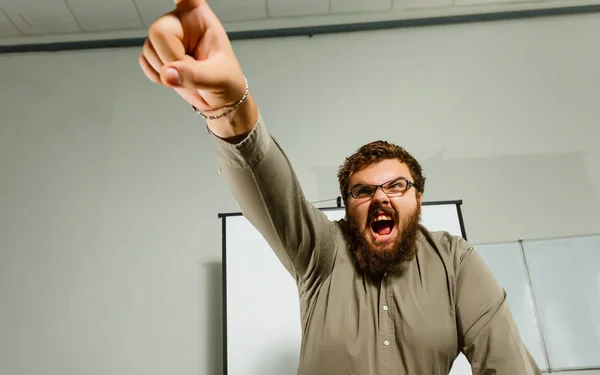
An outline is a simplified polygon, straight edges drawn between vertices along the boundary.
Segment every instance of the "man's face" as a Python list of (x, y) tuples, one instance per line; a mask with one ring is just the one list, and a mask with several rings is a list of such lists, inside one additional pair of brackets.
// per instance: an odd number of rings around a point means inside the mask
[[(415, 188), (411, 186), (402, 193), (392, 193), (386, 194), (381, 187), (377, 189), (372, 197), (348, 197), (347, 218), (351, 231), (350, 235), (351, 245), (355, 254), (365, 270), (376, 272), (390, 270), (402, 261), (412, 259), (416, 250), (416, 236), (420, 220), (420, 211), (422, 195), (416, 192)], [(381, 161), (351, 175), (349, 182), (349, 189), (359, 185), (379, 185), (402, 178), (412, 182), (413, 178), (407, 165), (396, 159), (390, 159)]]

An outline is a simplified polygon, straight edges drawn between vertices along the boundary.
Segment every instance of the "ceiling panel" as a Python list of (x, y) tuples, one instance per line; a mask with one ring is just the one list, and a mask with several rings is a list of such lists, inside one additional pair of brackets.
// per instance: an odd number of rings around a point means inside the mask
[(159, 17), (164, 14), (173, 10), (174, 9), (174, 5), (173, 1), (153, 0), (131, 0), (136, 4), (145, 26), (149, 26)]
[(379, 11), (389, 11), (392, 7), (392, 0), (331, 0), (331, 11), (335, 13), (342, 12)]
[(14, 36), (19, 35), (19, 32), (11, 21), (7, 16), (4, 11), (0, 8), (0, 37), (10, 36)]
[(65, 0), (67, 4), (83, 29), (87, 31), (113, 30), (137, 28), (143, 27), (144, 25), (132, 0), (103, 0), (99, 1), (91, 0)]
[(303, 1), (295, 0), (267, 0), (268, 6), (269, 16), (273, 17), (286, 16), (299, 16), (319, 14), (325, 14), (329, 13), (329, 0), (301, 0)]
[(36, 35), (36, 34), (77, 32), (82, 31), (75, 20), (73, 15), (66, 5), (62, 0), (44, 0), (42, 1), (15, 1), (2, 3), (2, 7), (10, 18), (15, 24), (21, 33), (27, 35)]
[[(372, 20), (378, 17), (394, 17), (398, 15), (402, 18), (410, 17), (413, 13), (403, 10), (425, 8), (423, 12), (473, 13), (473, 10), (487, 11), (500, 8), (521, 9), (550, 5), (563, 4), (584, 5), (593, 3), (598, 4), (600, 0), (563, 0), (559, 1), (547, 0), (207, 0), (220, 19), (233, 27), (259, 29), (270, 23), (278, 23), (284, 27), (290, 24), (309, 26), (313, 24), (321, 25), (336, 17), (360, 20)], [(57, 33), (70, 34), (75, 37), (86, 30), (96, 32), (132, 29), (146, 29), (160, 16), (174, 9), (173, 0), (0, 0), (0, 37), (10, 37), (22, 35), (26, 38), (35, 35), (51, 35)]]
[(266, 3), (265, 0), (208, 0), (210, 7), (222, 22), (263, 19), (267, 17)]
[[(393, 9), (397, 10), (409, 8), (421, 8), (441, 6), (448, 6), (453, 4), (455, 0), (394, 0), (394, 4)], [(474, 0), (477, 1), (482, 1), (480, 0)]]

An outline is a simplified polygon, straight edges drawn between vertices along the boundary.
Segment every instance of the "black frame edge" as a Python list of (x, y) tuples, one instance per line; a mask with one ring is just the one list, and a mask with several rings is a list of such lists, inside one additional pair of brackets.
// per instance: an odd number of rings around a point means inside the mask
[(226, 256), (226, 217), (221, 217), (222, 223), (222, 306), (223, 310), (222, 315), (223, 339), (223, 374), (226, 375), (228, 374), (228, 352), (227, 329), (227, 279)]
[[(434, 205), (457, 205), (460, 207), (464, 201), (460, 200), (443, 200), (441, 201), (427, 201), (422, 203), (423, 206)], [(219, 213), (217, 218), (222, 218), (238, 216), (243, 216), (243, 213), (239, 212), (227, 212), (223, 213)], [(337, 210), (344, 207), (331, 206), (329, 207), (316, 207), (319, 209), (324, 211), (333, 210)], [(462, 221), (462, 215), (461, 218)]]
[[(232, 32), (228, 33), (230, 40), (241, 40), (304, 36), (311, 37), (315, 35), (381, 30), (400, 28), (418, 27), (508, 20), (594, 13), (600, 12), (600, 4), (588, 5), (508, 11), (443, 16), (420, 18), (327, 25), (272, 29), (263, 29)], [(78, 41), (42, 43), (4, 45), (0, 45), (0, 54), (17, 53), (50, 52), (110, 48), (138, 47), (143, 45), (145, 38), (130, 38)]]
[(461, 206), (462, 205), (462, 201), (461, 200), (458, 204), (458, 201), (456, 205), (457, 207), (457, 211), (459, 219), (459, 223), (462, 235), (465, 241), (468, 241), (467, 237), (465, 224)]

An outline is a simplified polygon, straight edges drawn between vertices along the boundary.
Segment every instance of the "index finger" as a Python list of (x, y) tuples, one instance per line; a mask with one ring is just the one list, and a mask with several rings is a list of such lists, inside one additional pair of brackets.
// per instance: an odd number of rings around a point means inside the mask
[(206, 0), (174, 0), (174, 2), (176, 6), (178, 11), (189, 11), (193, 9), (201, 6), (206, 5)]
[(149, 39), (156, 53), (163, 64), (169, 63), (170, 62), (182, 60), (186, 54), (185, 48), (182, 41), (184, 34), (183, 28), (180, 21), (175, 14), (171, 13), (158, 19), (149, 29)]

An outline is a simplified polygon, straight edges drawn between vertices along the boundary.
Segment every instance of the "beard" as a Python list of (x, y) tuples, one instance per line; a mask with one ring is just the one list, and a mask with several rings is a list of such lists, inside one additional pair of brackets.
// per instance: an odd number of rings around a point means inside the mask
[[(379, 275), (386, 272), (392, 272), (404, 263), (412, 261), (415, 257), (417, 253), (417, 237), (420, 230), (421, 216), (421, 206), (418, 205), (416, 211), (399, 219), (397, 213), (390, 208), (381, 206), (375, 207), (371, 210), (365, 226), (361, 226), (354, 217), (347, 216), (346, 234), (349, 242), (351, 252), (354, 258), (356, 264), (360, 271), (373, 275)], [(391, 243), (378, 244), (370, 243), (367, 239), (370, 235), (372, 219), (372, 215), (377, 212), (383, 212), (391, 216), (394, 220), (397, 231), (396, 239)]]

